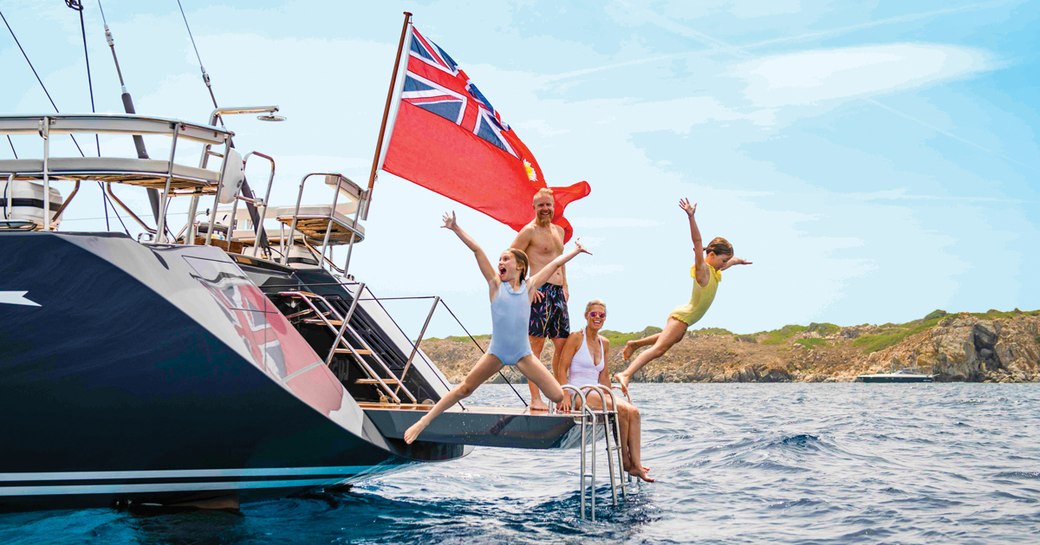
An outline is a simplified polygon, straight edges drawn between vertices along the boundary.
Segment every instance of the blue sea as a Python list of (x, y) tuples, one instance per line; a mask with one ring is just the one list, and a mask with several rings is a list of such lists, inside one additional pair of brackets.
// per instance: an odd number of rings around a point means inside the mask
[[(841, 544), (908, 543), (979, 544), (1040, 543), (1040, 385), (931, 384), (635, 384), (632, 396), (643, 412), (644, 460), (659, 482), (634, 485), (626, 502), (611, 508), (602, 465), (597, 522), (581, 521), (578, 515), (578, 451), (526, 451), (483, 448), (458, 461), (420, 466), (357, 486), (351, 492), (245, 504), (240, 513), (197, 512), (138, 515), (107, 509), (0, 514), (0, 543), (229, 544), (313, 543), (490, 543), (531, 544), (568, 543)], [(477, 402), (517, 404), (517, 399), (506, 385), (487, 385), (476, 394)]]

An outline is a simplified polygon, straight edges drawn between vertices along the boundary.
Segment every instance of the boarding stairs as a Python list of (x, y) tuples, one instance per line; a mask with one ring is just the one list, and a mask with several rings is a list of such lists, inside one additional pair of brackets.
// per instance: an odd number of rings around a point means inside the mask
[(322, 295), (300, 290), (280, 291), (279, 296), (300, 302), (303, 306), (302, 310), (286, 315), (290, 319), (300, 319), (303, 323), (324, 326), (334, 337), (330, 350), (325, 359), (326, 366), (331, 365), (336, 355), (350, 355), (364, 373), (364, 377), (355, 379), (354, 384), (370, 385), (378, 389), (381, 402), (400, 404), (406, 399), (407, 403), (416, 404), (418, 400), (402, 381), (407, 369), (399, 377), (394, 373), (379, 354), (351, 324), (359, 299), (354, 297), (344, 316), (335, 305)]
[(624, 472), (622, 455), (620, 426), (616, 409), (609, 408), (604, 402), (598, 410), (589, 406), (588, 401), (589, 394), (594, 393), (600, 396), (601, 400), (610, 400), (610, 407), (617, 407), (617, 400), (611, 389), (602, 385), (590, 385), (579, 388), (569, 385), (563, 385), (565, 395), (570, 395), (573, 407), (577, 400), (581, 400), (580, 443), (580, 465), (579, 478), (580, 500), (580, 517), (585, 520), (587, 511), (592, 522), (596, 520), (597, 436), (599, 430), (603, 432), (613, 506), (617, 508), (619, 487), (623, 499), (627, 499), (627, 479), (623, 478)]

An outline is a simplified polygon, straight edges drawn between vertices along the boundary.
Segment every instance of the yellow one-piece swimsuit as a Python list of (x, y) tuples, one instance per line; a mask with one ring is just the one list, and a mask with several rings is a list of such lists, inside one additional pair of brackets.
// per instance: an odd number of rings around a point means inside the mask
[(675, 308), (669, 316), (685, 323), (689, 327), (700, 319), (706, 312), (714, 300), (722, 274), (709, 264), (705, 264), (709, 267), (709, 281), (707, 285), (702, 287), (696, 280), (696, 264), (690, 268), (690, 275), (694, 280), (691, 298), (688, 304)]

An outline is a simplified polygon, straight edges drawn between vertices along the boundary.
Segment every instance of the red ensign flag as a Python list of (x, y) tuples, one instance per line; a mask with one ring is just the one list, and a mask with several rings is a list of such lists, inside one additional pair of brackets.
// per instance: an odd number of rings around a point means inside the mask
[[(533, 219), (532, 197), (540, 189), (546, 187), (539, 165), (528, 149), (447, 53), (412, 27), (409, 42), (404, 45), (408, 52), (406, 73), (398, 111), (382, 165), (382, 169), (482, 212), (518, 231)], [(583, 181), (567, 187), (554, 187), (555, 215), (553, 222), (564, 228), (566, 242), (574, 231), (563, 215), (568, 204), (589, 194), (591, 190), (587, 182)]]

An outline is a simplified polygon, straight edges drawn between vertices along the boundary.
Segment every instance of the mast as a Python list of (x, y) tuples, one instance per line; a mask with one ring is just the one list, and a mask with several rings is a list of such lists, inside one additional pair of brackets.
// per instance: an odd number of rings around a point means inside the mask
[(369, 178), (362, 218), (367, 220), (375, 181), (380, 159), (382, 154), (385, 133), (397, 81), (404, 43), (407, 37), (411, 21), (412, 13), (405, 11), (399, 44), (391, 77), (378, 136)]

